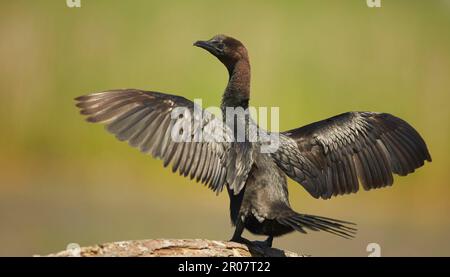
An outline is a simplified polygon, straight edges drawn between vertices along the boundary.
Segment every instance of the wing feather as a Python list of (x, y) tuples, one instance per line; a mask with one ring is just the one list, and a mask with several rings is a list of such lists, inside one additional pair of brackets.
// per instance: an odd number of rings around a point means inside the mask
[(424, 141), (417, 131), (406, 122), (390, 114), (366, 112), (349, 112), (296, 129), (281, 133), (281, 145), (277, 152), (272, 154), (274, 160), (281, 169), (289, 176), (304, 186), (308, 192), (316, 198), (320, 197), (325, 199), (333, 196), (357, 192), (360, 184), (366, 190), (393, 185), (393, 174), (406, 175), (424, 165), (424, 161), (431, 161), (431, 157)]
[[(87, 121), (97, 123), (106, 123), (106, 129), (122, 141), (127, 141), (133, 147), (139, 148), (141, 152), (149, 153), (155, 157), (163, 160), (164, 167), (172, 163), (172, 171), (178, 171), (181, 175), (188, 176), (204, 183), (214, 191), (220, 192), (224, 185), (235, 186), (227, 184), (235, 180), (226, 178), (230, 173), (227, 169), (227, 160), (230, 154), (236, 159), (237, 155), (230, 151), (229, 129), (221, 121), (206, 111), (202, 111), (202, 116), (198, 117), (181, 116), (172, 118), (172, 110), (179, 107), (185, 107), (190, 114), (194, 113), (194, 103), (182, 97), (162, 93), (129, 89), (114, 90), (91, 94), (76, 98), (76, 105), (80, 110), (81, 114), (87, 116)], [(193, 133), (201, 132), (211, 140), (205, 141), (192, 141), (188, 140), (176, 141), (172, 140), (172, 132), (178, 123), (182, 124), (187, 122), (191, 126), (197, 126)], [(246, 157), (240, 157), (241, 161)], [(212, 135), (207, 132), (214, 132)], [(194, 124), (190, 121), (194, 120)]]

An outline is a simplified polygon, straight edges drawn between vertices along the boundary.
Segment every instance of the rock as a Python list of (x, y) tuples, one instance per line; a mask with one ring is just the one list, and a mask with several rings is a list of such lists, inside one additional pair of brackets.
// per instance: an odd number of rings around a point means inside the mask
[(208, 257), (248, 257), (252, 256), (257, 257), (305, 257), (306, 255), (291, 252), (274, 248), (264, 248), (256, 245), (249, 247), (243, 244), (226, 241), (218, 241), (202, 239), (151, 239), (147, 240), (141, 240), (127, 241), (104, 243), (93, 246), (81, 247), (75, 244), (70, 244), (66, 250), (54, 254), (46, 255), (50, 257), (116, 257)]

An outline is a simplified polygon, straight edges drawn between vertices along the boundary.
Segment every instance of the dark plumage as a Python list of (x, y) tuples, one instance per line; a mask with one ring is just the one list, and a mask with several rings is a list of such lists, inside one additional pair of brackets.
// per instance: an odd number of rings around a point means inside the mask
[[(255, 234), (268, 235), (267, 245), (271, 246), (273, 238), (295, 230), (304, 233), (308, 230), (329, 232), (347, 238), (353, 236), (356, 230), (351, 223), (324, 217), (300, 214), (292, 210), (289, 204), (286, 175), (300, 183), (313, 197), (327, 199), (333, 196), (358, 192), (360, 182), (365, 190), (389, 186), (393, 183), (392, 173), (404, 176), (424, 165), (425, 160), (432, 161), (422, 137), (408, 123), (390, 114), (367, 112), (349, 112), (296, 129), (280, 133), (280, 145), (277, 151), (271, 154), (260, 151), (261, 142), (250, 142), (247, 131), (245, 141), (235, 141), (236, 129), (204, 110), (202, 118), (194, 116), (196, 124), (192, 125), (193, 134), (200, 130), (210, 140), (176, 142), (172, 140), (171, 133), (177, 125), (192, 121), (185, 114), (172, 118), (171, 113), (176, 107), (185, 107), (193, 113), (195, 104), (189, 100), (179, 96), (135, 89), (121, 89), (96, 93), (76, 98), (82, 114), (88, 116), (87, 121), (106, 123), (107, 130), (116, 135), (119, 140), (126, 141), (132, 146), (163, 160), (165, 166), (172, 164), (172, 170), (203, 183), (218, 193), (226, 186), (230, 199), (231, 222), (236, 226), (232, 241), (249, 242), (241, 237), (244, 228)], [(228, 107), (248, 107), (250, 92), (250, 65), (247, 50), (239, 40), (222, 35), (218, 35), (207, 41), (197, 41), (194, 45), (205, 49), (218, 58), (226, 67), (229, 73), (229, 81), (222, 98), (222, 112)], [(234, 118), (234, 122), (248, 127), (255, 123), (247, 115)]]

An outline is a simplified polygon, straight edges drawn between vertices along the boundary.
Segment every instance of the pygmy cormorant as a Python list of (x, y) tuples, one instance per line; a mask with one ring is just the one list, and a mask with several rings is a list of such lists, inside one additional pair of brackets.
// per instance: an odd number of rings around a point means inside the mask
[[(249, 125), (256, 125), (248, 115), (234, 115), (231, 121), (225, 120), (226, 116), (221, 119), (206, 110), (195, 116), (196, 103), (179, 96), (135, 89), (117, 89), (76, 97), (77, 105), (90, 122), (106, 123), (107, 129), (122, 141), (127, 141), (132, 146), (163, 160), (165, 166), (172, 164), (172, 170), (203, 183), (214, 191), (220, 192), (225, 186), (229, 194), (231, 219), (235, 229), (232, 241), (250, 243), (240, 236), (245, 228), (255, 234), (268, 236), (266, 243), (271, 246), (273, 238), (295, 230), (304, 233), (308, 230), (324, 231), (345, 237), (352, 237), (356, 231), (352, 223), (328, 218), (297, 213), (290, 208), (286, 175), (299, 183), (315, 198), (327, 199), (333, 196), (358, 192), (360, 183), (365, 190), (393, 185), (393, 173), (403, 176), (413, 172), (431, 158), (424, 141), (415, 129), (403, 120), (387, 113), (363, 112), (348, 112), (295, 129), (279, 133), (279, 146), (276, 151), (267, 153), (261, 150), (263, 142), (250, 139)], [(206, 50), (219, 59), (226, 67), (229, 73), (229, 81), (222, 98), (221, 109), (223, 114), (228, 107), (248, 109), (250, 92), (250, 65), (247, 50), (239, 40), (223, 35), (218, 35), (207, 41), (198, 41), (193, 44)], [(189, 135), (191, 139), (176, 140), (171, 137), (175, 127), (181, 125), (190, 130)], [(174, 117), (172, 113), (179, 106), (195, 115), (190, 116), (183, 112)], [(244, 140), (236, 140), (238, 126), (244, 126)], [(200, 130), (208, 139), (193, 139)], [(182, 136), (184, 128), (180, 128), (177, 132)]]

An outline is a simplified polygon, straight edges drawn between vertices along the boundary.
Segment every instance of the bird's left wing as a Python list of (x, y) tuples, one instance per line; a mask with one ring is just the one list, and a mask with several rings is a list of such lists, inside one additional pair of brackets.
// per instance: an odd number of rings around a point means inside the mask
[[(172, 170), (208, 185), (213, 191), (220, 192), (225, 185), (241, 187), (241, 184), (232, 184), (236, 181), (242, 182), (242, 178), (236, 178), (233, 172), (227, 172), (227, 162), (238, 158), (231, 147), (229, 130), (225, 124), (212, 114), (199, 108), (200, 114), (194, 110), (197, 105), (191, 101), (179, 96), (155, 92), (132, 89), (122, 89), (102, 92), (78, 97), (76, 106), (81, 109), (81, 114), (88, 116), (86, 121), (106, 124), (106, 129), (122, 141), (127, 141), (130, 145), (139, 149), (144, 153), (151, 153), (154, 157), (164, 160), (164, 167), (172, 163)], [(178, 108), (183, 108), (174, 114), (173, 111)], [(179, 138), (174, 140), (173, 135)]]
[(423, 165), (425, 160), (431, 161), (430, 155), (423, 139), (413, 127), (401, 119), (387, 113), (357, 112), (349, 112), (317, 122), (292, 130), (280, 133), (280, 147), (272, 156), (279, 167), (290, 177), (304, 186), (313, 197), (326, 199), (332, 196), (358, 192), (360, 181), (365, 190), (389, 186), (393, 183), (392, 173), (407, 175)]

